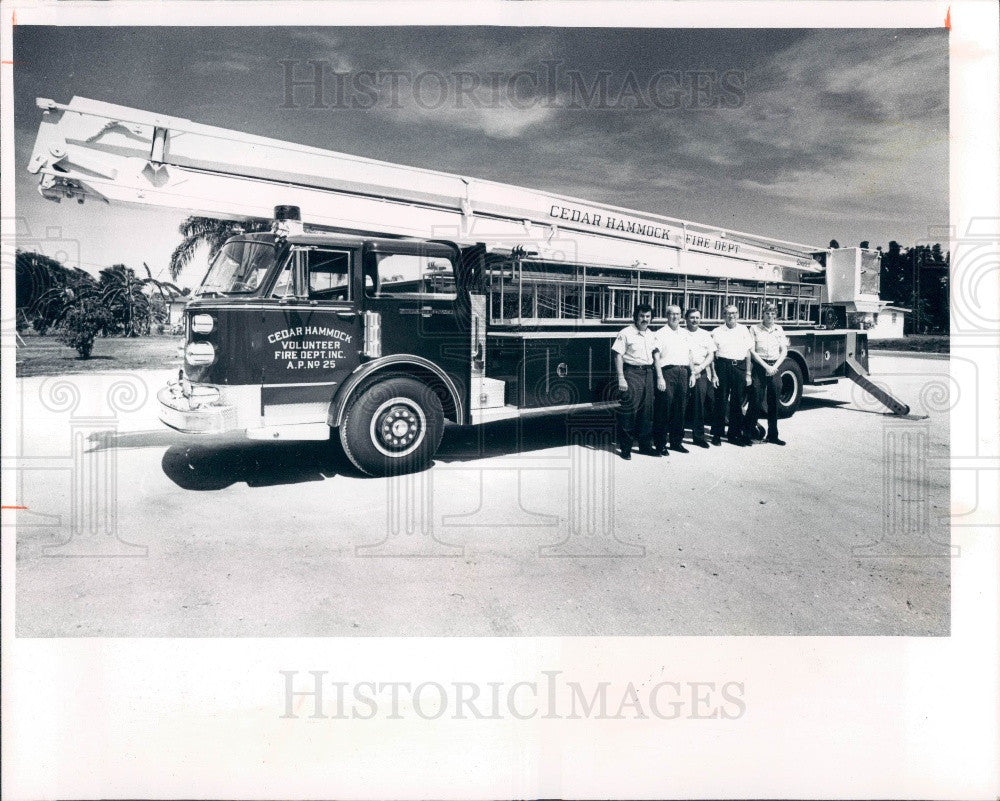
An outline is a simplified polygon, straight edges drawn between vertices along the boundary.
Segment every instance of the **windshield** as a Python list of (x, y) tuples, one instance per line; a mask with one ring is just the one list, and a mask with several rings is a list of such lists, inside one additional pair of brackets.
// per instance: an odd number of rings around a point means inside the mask
[(213, 261), (205, 278), (196, 294), (200, 296), (211, 294), (249, 294), (257, 289), (275, 262), (276, 248), (272, 243), (241, 240), (234, 240), (225, 244)]

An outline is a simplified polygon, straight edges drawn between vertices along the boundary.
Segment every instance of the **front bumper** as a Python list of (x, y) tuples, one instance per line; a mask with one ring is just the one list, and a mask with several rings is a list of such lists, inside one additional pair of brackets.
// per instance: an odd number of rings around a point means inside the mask
[[(159, 419), (167, 426), (186, 433), (208, 434), (223, 433), (239, 428), (237, 411), (236, 407), (222, 403), (216, 388), (200, 387), (196, 388), (184, 381), (171, 381), (156, 394), (159, 404)], [(214, 401), (211, 391), (198, 395), (198, 390), (214, 390)]]

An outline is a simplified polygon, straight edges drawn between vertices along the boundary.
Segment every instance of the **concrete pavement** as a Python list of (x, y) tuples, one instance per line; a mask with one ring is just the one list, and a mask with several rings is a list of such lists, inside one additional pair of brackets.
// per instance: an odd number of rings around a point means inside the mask
[(17, 631), (20, 636), (637, 635), (830, 634), (946, 635), (949, 631), (948, 472), (948, 361), (871, 354), (872, 374), (928, 420), (893, 419), (850, 382), (808, 390), (800, 411), (780, 427), (788, 446), (721, 447), (658, 459), (636, 456), (626, 464), (604, 448), (611, 433), (608, 418), (551, 418), (449, 429), (432, 470), (391, 480), (362, 478), (327, 443), (265, 443), (189, 437), (164, 429), (155, 419), (155, 391), (173, 371), (18, 379), (22, 408), (20, 479), (17, 560)]

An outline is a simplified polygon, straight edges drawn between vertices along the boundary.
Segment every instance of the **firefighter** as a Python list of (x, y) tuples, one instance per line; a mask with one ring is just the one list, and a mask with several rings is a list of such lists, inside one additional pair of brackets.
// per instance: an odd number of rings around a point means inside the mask
[(653, 420), (653, 405), (654, 383), (657, 389), (663, 389), (663, 379), (660, 375), (660, 364), (655, 335), (649, 327), (652, 317), (652, 307), (647, 304), (638, 304), (635, 309), (632, 324), (621, 330), (612, 346), (620, 394), (620, 404), (617, 416), (618, 444), (623, 459), (630, 460), (634, 438), (638, 438), (640, 453), (647, 455), (659, 455), (654, 449), (651, 441)]
[(700, 328), (701, 313), (698, 309), (688, 308), (684, 315), (691, 351), (692, 366), (689, 381), (688, 400), (692, 408), (691, 431), (694, 445), (708, 449), (709, 444), (705, 437), (705, 409), (712, 386), (717, 385), (713, 368), (714, 355), (717, 348), (713, 337), (706, 331)]
[(654, 446), (661, 455), (667, 455), (668, 449), (684, 453), (689, 453), (683, 444), (685, 410), (692, 366), (692, 357), (689, 331), (680, 326), (681, 310), (677, 305), (667, 307), (667, 324), (658, 331), (656, 335), (663, 380), (663, 385), (655, 395), (653, 432)]
[(750, 332), (754, 343), (749, 355), (753, 361), (751, 395), (745, 422), (745, 438), (751, 439), (762, 410), (764, 400), (766, 395), (768, 427), (765, 442), (782, 446), (786, 444), (778, 435), (777, 414), (780, 392), (780, 379), (777, 371), (788, 350), (788, 340), (781, 326), (775, 323), (776, 307), (770, 303), (766, 303), (762, 312), (762, 322), (751, 327)]
[(717, 349), (714, 361), (716, 376), (715, 384), (714, 413), (711, 445), (721, 445), (721, 438), (726, 432), (727, 412), (728, 416), (728, 441), (737, 446), (749, 445), (751, 440), (744, 437), (742, 408), (747, 388), (752, 383), (750, 350), (755, 343), (746, 325), (739, 324), (737, 306), (730, 304), (724, 310), (725, 323), (715, 328), (712, 333)]

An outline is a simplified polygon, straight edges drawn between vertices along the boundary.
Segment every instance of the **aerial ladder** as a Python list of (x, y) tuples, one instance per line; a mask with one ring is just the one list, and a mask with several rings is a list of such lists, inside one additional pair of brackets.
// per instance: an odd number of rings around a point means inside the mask
[(531, 247), (542, 257), (561, 257), (589, 263), (641, 267), (659, 271), (776, 282), (823, 269), (813, 256), (825, 249), (505, 184), (365, 158), (238, 132), (80, 97), (65, 105), (45, 98), (36, 100), (43, 114), (28, 170), (38, 175), (40, 194), (49, 199), (152, 205), (221, 219), (268, 218), (277, 205), (298, 205), (305, 224), (318, 229), (449, 240), (461, 243), (489, 242), (494, 247)]

